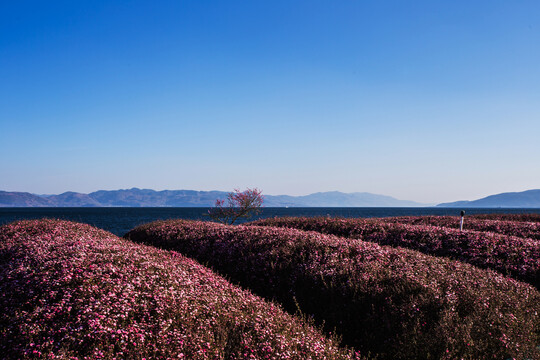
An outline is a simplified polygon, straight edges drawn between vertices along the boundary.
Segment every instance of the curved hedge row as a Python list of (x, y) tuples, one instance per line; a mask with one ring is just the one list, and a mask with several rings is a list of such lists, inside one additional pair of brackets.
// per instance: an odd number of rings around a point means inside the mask
[[(487, 232), (492, 232), (504, 235), (535, 239), (540, 241), (540, 223), (534, 222), (524, 222), (499, 220), (479, 219), (472, 217), (465, 217), (463, 229), (468, 230)], [(388, 223), (395, 223), (415, 225), (427, 225), (459, 229), (460, 221), (460, 217), (452, 216), (408, 216), (404, 217), (400, 217), (382, 218), (378, 220)]]
[(261, 359), (352, 358), (351, 354), (337, 348), (337, 344), (276, 306), (234, 286), (208, 269), (179, 254), (133, 243), (87, 225), (55, 220), (23, 221), (0, 227), (0, 351), (3, 359), (27, 359), (36, 358), (59, 359)]
[(494, 220), (510, 221), (525, 222), (540, 222), (540, 214), (534, 213), (525, 214), (479, 214), (467, 216), (477, 219)]
[(137, 227), (124, 236), (129, 239), (179, 251), (209, 265), (258, 294), (280, 301), (290, 311), (300, 310), (331, 330), (335, 328), (346, 344), (377, 354), (380, 358), (411, 359), (428, 359), (539, 357), (540, 294), (531, 286), (505, 277), (495, 272), (484, 270), (456, 261), (429, 256), (412, 250), (382, 246), (374, 243), (291, 229), (253, 226), (227, 226), (213, 223), (181, 220), (156, 222)]
[(319, 217), (315, 218), (300, 217), (296, 218), (289, 218), (285, 217), (264, 219), (249, 223), (253, 225), (274, 226), (313, 231), (350, 238), (354, 238), (385, 245), (409, 248), (431, 255), (448, 257), (472, 264), (478, 267), (492, 269), (540, 288), (540, 241), (485, 232), (467, 231), (423, 225), (394, 224), (374, 219), (348, 219)]

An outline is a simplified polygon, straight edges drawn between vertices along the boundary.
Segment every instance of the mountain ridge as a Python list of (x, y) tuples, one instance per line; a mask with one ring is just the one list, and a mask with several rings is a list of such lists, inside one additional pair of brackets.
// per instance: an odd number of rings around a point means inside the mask
[[(130, 189), (108, 190), (100, 190), (87, 194), (68, 191), (57, 195), (40, 195), (23, 192), (14, 192), (0, 191), (0, 207), (210, 207), (214, 206), (216, 199), (226, 199), (228, 192), (221, 191), (171, 190), (159, 190), (132, 188)], [(428, 205), (412, 201), (396, 199), (392, 197), (364, 192), (344, 193), (337, 191), (329, 191), (300, 196), (282, 195), (265, 195), (264, 206), (269, 207), (419, 207)]]
[[(87, 194), (70, 191), (55, 195), (39, 195), (26, 192), (16, 192), (0, 191), (0, 207), (213, 207), (216, 199), (226, 199), (228, 192), (223, 191), (171, 190), (159, 190), (132, 188), (115, 190), (100, 190)], [(337, 191), (328, 191), (299, 196), (283, 195), (265, 195), (264, 206), (269, 207), (425, 207), (434, 205), (398, 199), (388, 196), (363, 192), (345, 193)], [(472, 201), (467, 200), (443, 203), (434, 206), (438, 207), (485, 208), (540, 208), (540, 189), (533, 189), (520, 192), (509, 192), (492, 195)]]
[(491, 195), (476, 200), (468, 201), (467, 200), (445, 203), (438, 204), (437, 207), (468, 207), (491, 208), (497, 207), (514, 208), (540, 208), (540, 189), (533, 189), (520, 192), (508, 192)]

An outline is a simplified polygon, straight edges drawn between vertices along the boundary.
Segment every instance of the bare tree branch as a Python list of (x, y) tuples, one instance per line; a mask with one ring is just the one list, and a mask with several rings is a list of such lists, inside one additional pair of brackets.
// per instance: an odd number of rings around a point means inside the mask
[(212, 220), (225, 224), (232, 224), (240, 218), (247, 218), (253, 215), (260, 213), (264, 199), (262, 193), (262, 191), (256, 188), (252, 189), (247, 188), (244, 192), (236, 189), (228, 194), (226, 201), (224, 200), (217, 199), (215, 203), (215, 207), (209, 210), (208, 214)]

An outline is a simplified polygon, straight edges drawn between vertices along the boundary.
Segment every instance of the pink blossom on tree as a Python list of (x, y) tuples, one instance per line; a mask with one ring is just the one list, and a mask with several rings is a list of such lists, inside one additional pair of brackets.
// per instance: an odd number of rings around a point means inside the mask
[(256, 188), (252, 189), (247, 188), (244, 192), (234, 188), (234, 192), (229, 193), (226, 200), (217, 199), (214, 207), (207, 212), (211, 219), (224, 224), (232, 224), (240, 218), (247, 218), (253, 215), (260, 213), (264, 198), (262, 194), (262, 191)]

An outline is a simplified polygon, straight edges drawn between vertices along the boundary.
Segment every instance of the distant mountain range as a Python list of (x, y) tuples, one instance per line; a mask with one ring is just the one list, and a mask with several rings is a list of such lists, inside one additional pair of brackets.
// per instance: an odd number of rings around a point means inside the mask
[(485, 197), (477, 200), (469, 201), (460, 201), (448, 203), (443, 203), (436, 206), (441, 207), (465, 207), (492, 208), (496, 207), (509, 208), (540, 208), (540, 189), (530, 190), (520, 192), (511, 192), (498, 194)]
[[(38, 195), (25, 192), (12, 192), (0, 191), (0, 207), (213, 207), (216, 199), (225, 199), (228, 192), (216, 191), (173, 190), (156, 191), (149, 189), (130, 189), (106, 191), (102, 190), (86, 194), (74, 192), (67, 192), (57, 195)], [(269, 207), (419, 207), (432, 205), (418, 203), (413, 201), (399, 200), (389, 196), (380, 195), (363, 192), (347, 193), (334, 191), (330, 192), (321, 192), (303, 196), (275, 195), (264, 195), (264, 206)], [(540, 208), (540, 189), (519, 192), (502, 193), (471, 201), (461, 201), (438, 204), (437, 207), (488, 208)]]
[[(0, 191), (0, 207), (210, 207), (214, 205), (216, 199), (225, 199), (228, 192), (216, 191), (170, 190), (158, 191), (147, 189), (132, 188), (131, 189), (107, 191), (102, 190), (86, 194), (74, 192), (67, 192), (57, 195), (39, 195), (23, 192), (12, 192)], [(400, 200), (387, 196), (368, 193), (345, 193), (335, 191), (331, 192), (321, 192), (303, 196), (275, 195), (264, 195), (264, 206), (269, 207), (418, 207), (427, 205), (412, 201)]]

